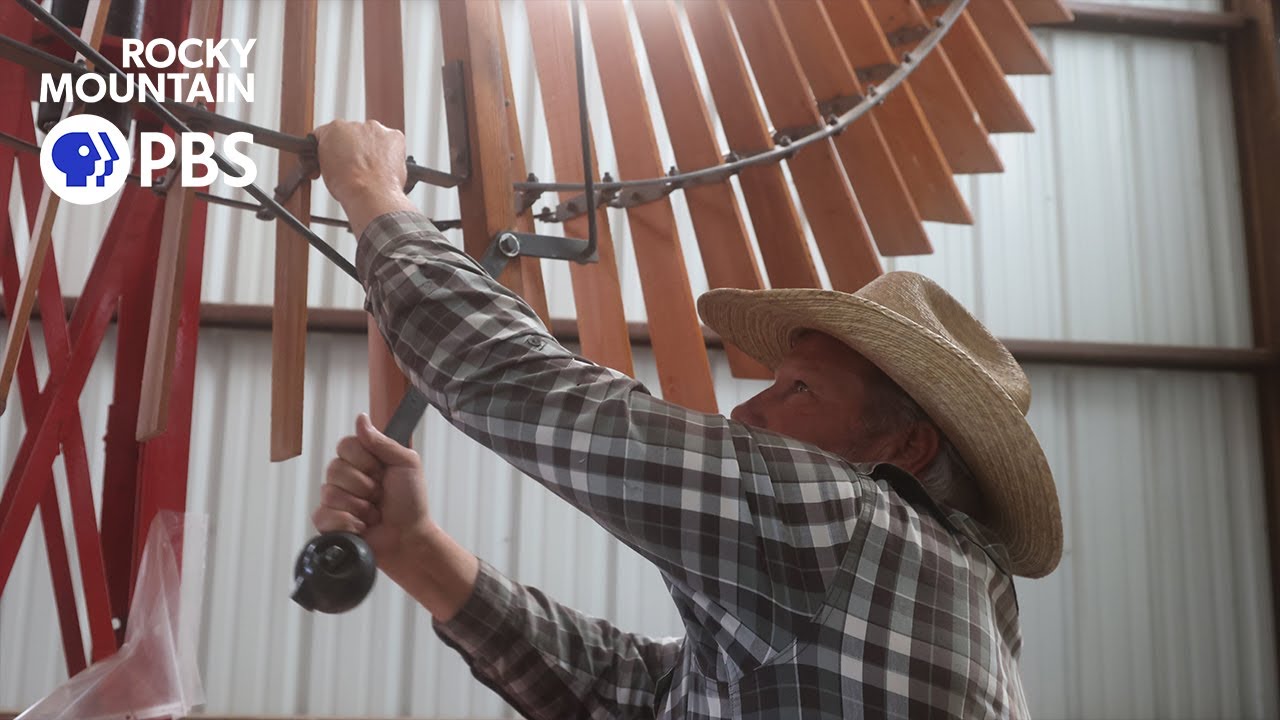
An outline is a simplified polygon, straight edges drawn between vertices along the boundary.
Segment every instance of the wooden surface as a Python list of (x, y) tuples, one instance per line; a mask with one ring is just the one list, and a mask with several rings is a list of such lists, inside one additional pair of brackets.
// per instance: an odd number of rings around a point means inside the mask
[(980, 2), (971, 2), (966, 7), (966, 12), (972, 17), (988, 46), (996, 58), (1005, 74), (1046, 74), (1050, 72), (1050, 64), (1026, 24), (1018, 13), (1011, 0), (987, 0)]
[[(378, 121), (387, 127), (401, 130), (405, 129), (403, 47), (400, 3), (383, 0), (364, 0), (362, 7), (364, 49), (363, 59), (366, 118)], [(397, 365), (373, 318), (369, 317), (368, 357), (370, 378), (370, 417), (377, 427), (384, 427), (409, 386), (408, 381)]]
[[(871, 115), (881, 124), (893, 155), (923, 219), (957, 223), (972, 223), (972, 217), (955, 181), (933, 129), (926, 119), (910, 82), (906, 82), (890, 93)], [(897, 58), (888, 44), (878, 21), (865, 0), (823, 0), (824, 7), (846, 54), (855, 69), (896, 65)]]
[[(945, 40), (927, 56), (907, 81), (915, 93), (952, 171), (956, 173), (1001, 172), (1003, 167), (972, 102), (965, 90), (947, 52)], [(929, 28), (931, 24), (914, 0), (868, 0), (883, 31), (888, 34), (900, 33)], [(917, 42), (912, 41), (894, 46), (894, 51), (899, 54), (910, 50)]]
[(958, 18), (942, 42), (942, 47), (946, 50), (964, 89), (972, 101), (984, 126), (992, 133), (1033, 132), (1034, 127), (1008, 82), (1002, 68), (969, 14), (965, 11)]
[(1025, 22), (1030, 25), (1038, 24), (1067, 23), (1072, 21), (1073, 17), (1072, 12), (1059, 0), (1013, 0), (1013, 4)]
[[(1280, 131), (1280, 64), (1275, 9), (1263, 0), (1234, 0), (1232, 9), (1243, 14), (1251, 23), (1232, 38), (1228, 53), (1234, 105), (1245, 218), (1246, 255), (1255, 345), (1274, 356), (1280, 349), (1280, 207)], [(1273, 597), (1280, 597), (1280, 363), (1273, 358), (1270, 368), (1258, 376), (1257, 392), (1272, 589)], [(1272, 633), (1280, 645), (1280, 603), (1273, 606)]]
[[(555, 176), (558, 180), (579, 182), (586, 172), (598, 178), (594, 147), (591, 168), (583, 168), (574, 49), (568, 4), (562, 0), (530, 0), (525, 3), (548, 132)], [(606, 211), (601, 207), (597, 212), (598, 262), (591, 264), (570, 263), (570, 268), (583, 354), (591, 360), (630, 375), (634, 373), (632, 353), (627, 333), (615, 253)], [(584, 239), (588, 236), (587, 217), (580, 216), (563, 224), (564, 235)], [(560, 194), (562, 201), (570, 199), (575, 193)]]
[[(701, 333), (674, 211), (668, 198), (626, 209), (649, 324), (662, 398), (705, 413), (717, 411), (714, 383)], [(664, 171), (628, 22), (626, 7), (618, 0), (601, 0), (585, 4), (586, 26), (590, 26), (620, 177), (659, 177)]]
[[(670, 0), (634, 3), (637, 23), (655, 84), (678, 167), (689, 168), (712, 167), (722, 162), (710, 116), (695, 75), (693, 63), (681, 31), (677, 6)], [(762, 289), (765, 285), (732, 185), (726, 181), (686, 189), (685, 197), (710, 288)], [(733, 347), (726, 355), (734, 377), (767, 378), (773, 374), (738, 349)]]
[[(179, 322), (182, 314), (183, 290), (187, 264), (188, 238), (196, 199), (195, 189), (182, 187), (178, 178), (174, 178), (165, 197), (163, 222), (150, 313), (135, 439), (142, 441), (158, 436), (167, 429), (178, 340)], [(221, 0), (193, 4), (188, 20), (187, 37), (211, 38), (217, 36), (222, 6)], [(210, 69), (184, 71), (188, 78), (201, 74), (210, 75)], [(168, 170), (170, 176), (180, 172), (176, 166)]]
[[(498, 279), (524, 299), (545, 323), (550, 323), (550, 315), (540, 259), (521, 256), (513, 259)], [(502, 24), (498, 23), (498, 46), (502, 71), (504, 102), (506, 114), (511, 181), (525, 181), (527, 173), (518, 117), (515, 107), (510, 68), (507, 57), (505, 35)], [(532, 207), (514, 218), (514, 227), (517, 232), (531, 233), (535, 232)]]
[[(869, 114), (856, 120), (833, 140), (874, 240), (882, 255), (930, 254), (933, 250), (905, 180), (894, 159), (875, 115)], [(787, 6), (781, 16), (804, 73), (818, 101), (823, 102), (839, 98), (862, 97), (865, 90), (857, 78), (854, 68), (841, 48), (839, 40), (823, 7), (817, 3), (797, 3)]]
[[(792, 179), (833, 289), (852, 292), (881, 274), (881, 266), (866, 223), (832, 142), (828, 139), (810, 145), (787, 161)], [(728, 4), (769, 116), (776, 130), (781, 131), (791, 128), (813, 128), (824, 123), (790, 42), (783, 31), (778, 8), (771, 1)], [(794, 132), (797, 138), (806, 131)]]
[[(275, 239), (273, 326), (272, 341), (270, 459), (275, 462), (301, 454), (304, 424), (304, 404), (308, 269), (310, 248), (306, 240), (277, 219)], [(280, 132), (305, 136), (314, 126), (316, 39), (318, 11), (317, 0), (286, 0), (282, 52)], [(310, 224), (311, 180), (306, 180), (283, 206), (304, 224)], [(277, 177), (281, 182), (295, 168), (296, 158), (282, 154)]]
[[(685, 11), (730, 150), (744, 157), (772, 149), (773, 141), (755, 94), (726, 8), (718, 1), (685, 3)], [(791, 196), (791, 189), (779, 164), (774, 163), (747, 168), (738, 176), (743, 198), (751, 219), (769, 285), (773, 287), (820, 287), (819, 277), (808, 247), (804, 227)]]
[[(52, 242), (52, 229), (61, 202), (46, 185), (42, 193), (36, 220), (32, 226), (27, 261), (23, 269), (14, 312), (9, 324), (2, 360), (0, 360), (0, 414), (6, 409), (8, 395), (26, 337), (29, 321), (47, 254)], [(80, 37), (96, 49), (100, 46), (111, 0), (89, 0)], [(77, 52), (76, 59), (84, 59)], [(77, 108), (73, 106), (71, 112), (78, 112)]]

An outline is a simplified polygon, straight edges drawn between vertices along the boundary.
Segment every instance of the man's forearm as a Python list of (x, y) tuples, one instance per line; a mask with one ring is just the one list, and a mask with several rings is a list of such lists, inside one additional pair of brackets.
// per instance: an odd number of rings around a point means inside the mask
[(418, 210), (403, 192), (371, 190), (354, 196), (342, 203), (343, 208), (355, 237), (360, 238), (371, 221), (382, 214), (398, 211), (414, 211)]
[(469, 599), (474, 589), (479, 569), (478, 559), (435, 525), (424, 537), (407, 541), (409, 545), (401, 554), (404, 560), (391, 567), (383, 567), (384, 572), (422, 605), (437, 621), (446, 622), (453, 618)]

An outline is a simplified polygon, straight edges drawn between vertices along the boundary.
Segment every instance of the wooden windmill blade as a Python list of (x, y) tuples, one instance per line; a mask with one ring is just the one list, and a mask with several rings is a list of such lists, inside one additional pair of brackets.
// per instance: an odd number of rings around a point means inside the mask
[[(673, 209), (667, 197), (627, 209), (649, 323), (650, 335), (664, 398), (703, 412), (715, 412), (717, 408), (709, 361), (695, 306)], [(663, 174), (663, 166), (650, 118), (624, 5), (613, 0), (586, 4), (586, 14), (590, 22), (620, 176), (656, 177)]]
[[(957, 223), (972, 223), (972, 216), (952, 176), (952, 172), (932, 127), (927, 119), (911, 84), (905, 83), (888, 95), (871, 115), (878, 120), (922, 217), (927, 220)], [(859, 73), (867, 76), (866, 83), (878, 84), (898, 66), (898, 59), (889, 44), (878, 20), (865, 0), (823, 0), (824, 7), (849, 60)]]
[(1063, 23), (1071, 22), (1074, 17), (1070, 10), (1059, 0), (1013, 0), (1014, 5), (1026, 24), (1031, 25)]
[[(826, 139), (787, 159), (795, 186), (833, 287), (850, 292), (859, 288), (881, 273), (880, 262), (861, 211), (832, 143)], [(789, 40), (785, 37), (777, 8), (771, 1), (758, 3), (728, 3), (745, 52), (748, 57), (767, 110), (780, 136), (788, 138), (822, 126), (824, 122)]]
[[(962, 85), (959, 75), (946, 50), (945, 44), (923, 60), (908, 82), (915, 91), (953, 172), (962, 173), (1002, 172), (1003, 166), (972, 101)], [(896, 54), (901, 55), (911, 50), (928, 31), (931, 25), (915, 0), (870, 0), (870, 5)]]
[[(307, 243), (280, 220), (276, 224), (274, 300), (272, 318), (271, 439), (270, 455), (272, 462), (298, 456), (302, 452), (309, 251)], [(304, 135), (314, 126), (316, 40), (318, 17), (317, 0), (286, 0), (284, 15), (281, 88), (280, 130), (291, 134)], [(283, 204), (303, 222), (310, 222), (311, 182), (304, 181), (293, 196)], [(285, 182), (291, 170), (283, 160), (279, 166), (279, 180)]]
[[(581, 178), (587, 174), (598, 177), (592, 149), (593, 165), (584, 168), (578, 131), (579, 121), (569, 8), (566, 2), (534, 0), (525, 4), (548, 129), (554, 168), (558, 178)], [(633, 358), (626, 323), (614, 249), (605, 208), (597, 209), (599, 262), (587, 265), (572, 263), (570, 267), (582, 353), (590, 359), (628, 374), (634, 374)], [(586, 217), (579, 216), (564, 222), (565, 235), (585, 238), (588, 228)], [(565, 192), (560, 195), (563, 201), (571, 200), (576, 193)]]
[[(834, 139), (849, 179), (864, 211), (874, 239), (882, 255), (928, 254), (932, 250), (918, 210), (876, 118), (870, 117), (854, 124)], [(820, 103), (850, 103), (864, 96), (864, 90), (840, 45), (834, 29), (823, 7), (817, 3), (797, 3), (788, 6), (782, 17), (812, 89)]]
[[(720, 2), (695, 2), (684, 6), (731, 153), (745, 157), (768, 151), (773, 145), (767, 122), (755, 100), (755, 94), (726, 8)], [(763, 164), (743, 170), (740, 177), (743, 196), (751, 218), (770, 285), (774, 287), (820, 287), (819, 275), (809, 252), (801, 220), (793, 202), (785, 176), (779, 164)]]
[[(963, 87), (971, 99), (983, 124), (993, 133), (1018, 132), (1031, 132), (1034, 128), (1005, 78), (1003, 70), (966, 9), (943, 41), (943, 46), (954, 65)], [(934, 5), (928, 14), (932, 18), (940, 16), (943, 9)]]
[[(681, 32), (678, 10), (673, 0), (633, 4), (651, 73), (660, 91), (658, 95), (678, 167), (701, 168), (723, 164), (708, 110), (700, 91), (689, 52)], [(686, 189), (686, 199), (710, 288), (760, 289), (766, 286), (731, 184), (723, 182), (713, 182)], [(725, 349), (731, 370), (736, 377), (769, 378), (772, 373), (734, 345)]]
[(966, 8), (977, 25), (985, 42), (992, 51), (1004, 72), (1009, 75), (1028, 74), (1046, 74), (1050, 72), (1050, 65), (1023, 18), (1018, 13), (1012, 0), (990, 0), (986, 2), (972, 3)]
[[(402, 43), (401, 7), (399, 1), (365, 0), (362, 5), (364, 37), (364, 75), (366, 116), (391, 128), (403, 131), (405, 127), (404, 82), (404, 63)], [(377, 328), (376, 322), (371, 316), (368, 320), (368, 350), (370, 377), (370, 417), (378, 428), (385, 425), (409, 385)]]

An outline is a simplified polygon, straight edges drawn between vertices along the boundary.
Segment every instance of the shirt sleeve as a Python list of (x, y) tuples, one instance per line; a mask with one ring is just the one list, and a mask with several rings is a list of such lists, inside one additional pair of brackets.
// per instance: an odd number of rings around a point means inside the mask
[(847, 549), (864, 486), (854, 469), (835, 456), (775, 434), (754, 430), (719, 415), (695, 412), (655, 398), (635, 379), (577, 357), (557, 342), (522, 300), (492, 279), (470, 258), (450, 245), (421, 213), (396, 211), (373, 220), (360, 241), (357, 264), (371, 311), (401, 368), (449, 422), (588, 515), (659, 568), (689, 631), (695, 660), (702, 671), (719, 677), (767, 661), (794, 639), (794, 630), (817, 611)]
[(678, 639), (657, 640), (622, 632), (605, 621), (589, 617), (553, 601), (538, 590), (510, 581), (482, 561), (474, 591), (462, 609), (447, 622), (434, 622), (434, 629), (444, 642), (460, 653), (478, 678), (529, 719), (605, 716), (623, 718), (653, 718), (657, 683), (677, 662), (683, 643)]

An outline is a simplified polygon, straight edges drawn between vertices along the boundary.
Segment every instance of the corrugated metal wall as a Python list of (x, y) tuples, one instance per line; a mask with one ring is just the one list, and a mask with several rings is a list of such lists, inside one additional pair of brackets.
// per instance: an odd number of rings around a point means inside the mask
[[(1256, 411), (1251, 378), (1227, 374), (1033, 367), (1033, 421), (1056, 472), (1067, 525), (1067, 551), (1061, 568), (1045, 580), (1019, 582), (1025, 637), (1024, 672), (1036, 717), (1271, 717), (1277, 713), (1273, 619), (1265, 561)], [(1212, 44), (1041, 31), (1054, 76), (1013, 79), (1038, 132), (996, 138), (1007, 172), (961, 180), (977, 219), (974, 227), (931, 226), (935, 256), (887, 261), (937, 277), (1003, 337), (1247, 346), (1250, 341), (1235, 150), (1224, 51)], [(385, 582), (359, 611), (339, 618), (307, 616), (286, 599), (293, 553), (310, 532), (308, 517), (329, 451), (365, 404), (364, 341), (353, 337), (314, 336), (308, 348), (306, 454), (285, 464), (267, 463), (268, 336), (263, 332), (209, 331), (201, 338), (190, 483), (191, 507), (212, 515), (202, 662), (211, 713), (495, 717), (509, 714), (432, 635), (428, 618)], [(654, 570), (532, 482), (522, 479), (432, 415), (420, 432), (435, 513), (463, 543), (504, 570), (576, 607), (646, 633), (675, 634), (679, 624)], [(33, 530), (0, 604), (0, 708), (24, 706), (52, 687), (63, 674), (42, 546)], [(269, 302), (272, 228), (240, 212), (213, 209), (207, 250), (204, 297), (212, 302)], [(446, 166), (444, 118), (438, 111), (440, 39), (433, 2), (406, 3), (408, 147), (423, 165)], [(322, 3), (317, 119), (362, 116), (359, 32), (356, 3)], [(224, 34), (258, 38), (257, 103), (222, 110), (275, 126), (281, 3), (227, 1)], [(521, 6), (506, 3), (507, 33), (530, 170), (552, 177)], [(76, 291), (87, 272), (85, 247), (102, 232), (102, 214), (71, 207), (60, 219), (57, 249), (68, 294)], [(313, 256), (313, 305), (357, 307), (360, 289)], [(102, 436), (110, 387), (110, 360), (101, 360), (81, 404), (91, 449)], [(645, 317), (626, 224), (614, 219), (629, 317)], [(730, 378), (721, 355), (713, 357), (722, 411), (762, 386)], [(554, 316), (573, 315), (564, 266), (545, 263)], [(414, 196), (438, 218), (456, 217), (458, 203), (447, 193), (419, 187)], [(0, 418), (0, 462), (11, 463), (22, 428), (12, 412)], [(706, 288), (698, 253), (685, 243), (694, 289)], [(657, 390), (651, 357), (640, 352), (637, 372)], [(264, 184), (275, 175), (273, 153), (257, 154)], [(601, 168), (613, 167), (611, 141), (598, 137)], [(604, 127), (599, 88), (589, 67), (597, 125)], [(331, 229), (327, 235), (350, 255), (355, 241)], [(318, 193), (315, 212), (338, 215), (337, 206)], [(1182, 0), (1197, 9), (1212, 9), (1213, 0)]]

